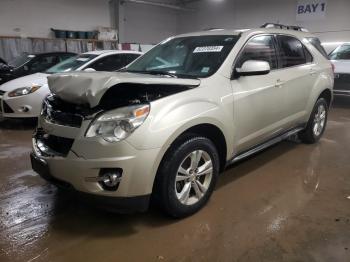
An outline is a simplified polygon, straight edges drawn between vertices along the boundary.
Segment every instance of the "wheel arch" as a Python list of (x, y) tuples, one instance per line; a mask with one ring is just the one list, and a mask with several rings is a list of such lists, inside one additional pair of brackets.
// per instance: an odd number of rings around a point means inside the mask
[(153, 182), (153, 192), (156, 187), (157, 179), (159, 172), (159, 170), (162, 166), (163, 162), (171, 148), (184, 139), (190, 135), (196, 135), (205, 137), (209, 139), (213, 142), (216, 147), (218, 151), (220, 164), (220, 172), (222, 172), (226, 165), (226, 160), (228, 151), (226, 139), (224, 133), (221, 128), (216, 125), (212, 123), (199, 123), (197, 124), (186, 128), (182, 130), (170, 141), (169, 140), (166, 147), (163, 151), (162, 157), (159, 160), (155, 174), (155, 178)]
[(177, 140), (184, 136), (188, 134), (194, 134), (205, 137), (212, 141), (217, 149), (219, 155), (220, 165), (220, 172), (223, 171), (226, 165), (227, 151), (227, 142), (225, 138), (224, 134), (220, 128), (215, 125), (207, 123), (203, 123), (205, 124), (199, 124), (189, 128), (180, 134), (177, 138), (172, 144), (177, 142)]
[(324, 98), (326, 101), (329, 108), (330, 108), (331, 104), (333, 99), (332, 92), (331, 90), (327, 88), (328, 89), (325, 89), (321, 92), (316, 101), (320, 98)]

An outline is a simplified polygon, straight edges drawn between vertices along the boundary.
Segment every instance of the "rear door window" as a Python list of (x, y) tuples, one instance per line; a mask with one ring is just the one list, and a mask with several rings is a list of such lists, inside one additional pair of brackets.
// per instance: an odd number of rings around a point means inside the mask
[(269, 63), (271, 69), (277, 69), (277, 59), (275, 45), (273, 36), (269, 35), (260, 35), (262, 36), (257, 36), (249, 40), (244, 48), (236, 65), (237, 68), (241, 68), (244, 62), (251, 60), (256, 60), (265, 61)]
[(277, 38), (279, 48), (278, 55), (280, 59), (282, 69), (283, 68), (290, 67), (305, 64), (308, 62), (305, 53), (305, 48), (301, 42), (297, 39), (293, 37), (284, 35), (278, 35)]
[(306, 63), (312, 63), (313, 61), (313, 57), (309, 50), (304, 46), (303, 46), (306, 59)]

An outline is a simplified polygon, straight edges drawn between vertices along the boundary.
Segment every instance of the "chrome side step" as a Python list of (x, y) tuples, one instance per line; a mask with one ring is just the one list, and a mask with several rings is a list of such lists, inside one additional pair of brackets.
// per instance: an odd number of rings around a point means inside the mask
[(259, 152), (275, 144), (280, 142), (297, 133), (304, 129), (303, 127), (299, 127), (294, 129), (293, 129), (281, 135), (271, 139), (262, 144), (260, 144), (257, 146), (247, 151), (241, 153), (235, 156), (234, 158), (227, 162), (227, 166), (237, 162), (241, 160)]

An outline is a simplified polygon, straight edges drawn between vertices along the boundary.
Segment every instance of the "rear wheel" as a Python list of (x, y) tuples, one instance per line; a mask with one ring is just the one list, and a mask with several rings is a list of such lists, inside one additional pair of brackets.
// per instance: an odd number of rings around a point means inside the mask
[(156, 187), (156, 191), (158, 202), (163, 210), (170, 215), (174, 217), (184, 217), (193, 214), (203, 207), (209, 199), (214, 189), (219, 171), (219, 157), (215, 145), (207, 138), (194, 135), (181, 140), (168, 150), (157, 174)]
[(307, 125), (306, 129), (302, 131), (299, 135), (300, 139), (305, 143), (309, 143), (310, 144), (315, 143), (320, 139), (323, 134), (324, 133), (327, 121), (328, 111), (328, 106), (326, 100), (323, 98), (319, 98), (316, 103), (313, 110)]

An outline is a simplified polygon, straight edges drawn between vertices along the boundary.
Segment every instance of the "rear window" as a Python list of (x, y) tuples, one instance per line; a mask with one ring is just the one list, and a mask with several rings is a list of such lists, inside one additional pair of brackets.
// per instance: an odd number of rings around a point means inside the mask
[(327, 60), (328, 58), (328, 57), (327, 53), (321, 44), (320, 40), (318, 38), (314, 37), (307, 37), (309, 38), (305, 38), (323, 55)]

